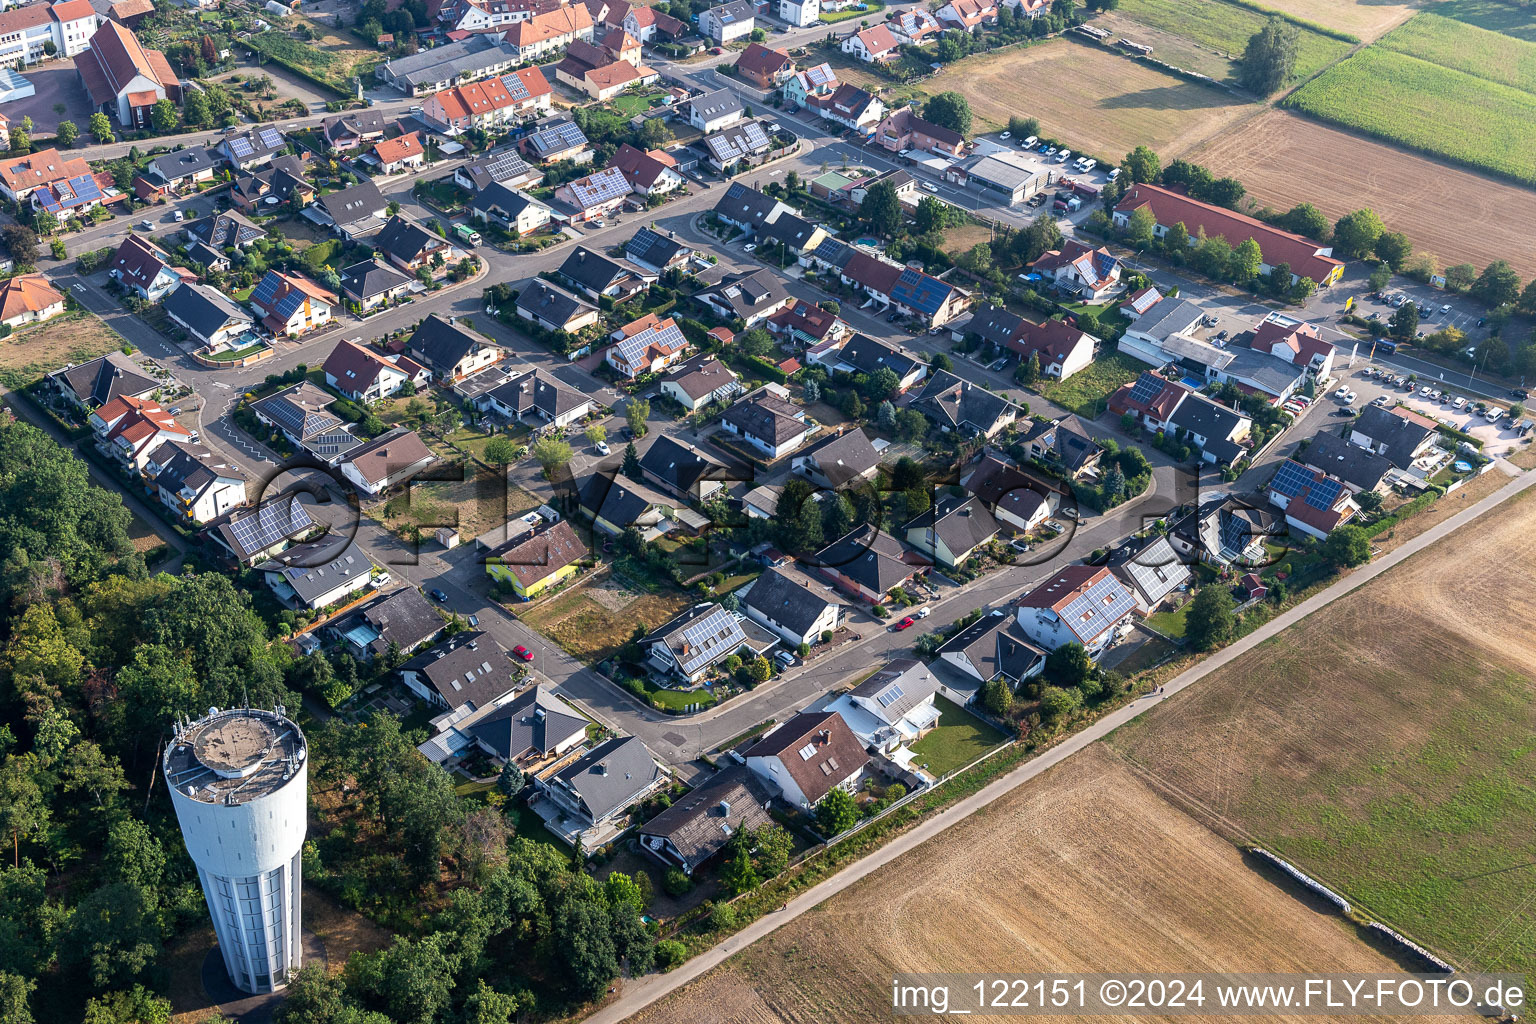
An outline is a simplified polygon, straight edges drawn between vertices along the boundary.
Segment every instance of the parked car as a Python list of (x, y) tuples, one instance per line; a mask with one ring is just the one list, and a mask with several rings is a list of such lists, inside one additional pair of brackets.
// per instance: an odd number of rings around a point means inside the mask
[(1349, 388), (1346, 386), (1341, 386), (1334, 392), (1334, 397), (1341, 399), (1345, 397), (1349, 392)]
[(1440, 306), (1439, 313), (1443, 316), (1450, 313), (1452, 309), (1451, 305), (1447, 303)]
[(595, 446), (596, 449), (601, 455), (605, 456), (610, 455), (611, 451), (606, 441), (598, 441)]
[(1464, 408), (1468, 401), (1463, 397), (1457, 397), (1452, 404), (1454, 409), (1458, 411)]
[(1352, 405), (1356, 400), (1358, 396), (1357, 393), (1351, 390), (1342, 398), (1345, 405)]
[(534, 659), (534, 653), (523, 645), (517, 645), (512, 649), (512, 654), (518, 658), (526, 662), (532, 662)]
[(1005, 131), (1000, 134), (999, 138), (1002, 140), (1008, 140), (1011, 136), (1011, 131)]
[(928, 617), (931, 613), (931, 609), (925, 606), (915, 612), (916, 618), (921, 619)]
[(774, 656), (774, 660), (783, 670), (793, 666), (797, 660), (794, 654), (788, 651), (779, 651)]
[(1337, 417), (1351, 417), (1355, 415), (1350, 408), (1339, 408), (1334, 411), (1333, 415)]
[(1113, 182), (1117, 181), (1121, 173), (1121, 168), (1116, 167), (1109, 172), (1107, 180)]
[(908, 616), (891, 626), (891, 631), (902, 631), (908, 629), (915, 623), (915, 618)]
[(930, 182), (923, 181), (920, 187), (924, 190), (930, 193), (937, 194), (938, 190), (937, 186)]
[(1419, 393), (1421, 397), (1427, 397), (1431, 394), (1433, 389), (1429, 386), (1425, 386), (1420, 389)]
[(429, 593), (432, 598), (439, 603), (446, 604), (448, 600), (447, 594), (439, 588), (432, 588)]

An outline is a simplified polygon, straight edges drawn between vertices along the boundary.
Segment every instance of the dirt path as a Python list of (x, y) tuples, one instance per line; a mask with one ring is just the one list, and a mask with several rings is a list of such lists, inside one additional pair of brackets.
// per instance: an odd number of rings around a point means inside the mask
[(1536, 472), (1526, 472), (1475, 505), (1446, 520), (1373, 563), (1350, 574), (1234, 644), (1181, 674), (1166, 686), (1163, 696), (1143, 698), (1109, 715), (964, 800), (952, 806), (792, 900), (784, 910), (766, 916), (669, 974), (651, 975), (629, 983), (621, 997), (585, 1019), (590, 1024), (617, 1024), (696, 978), (753, 943), (769, 935), (928, 840), (954, 826), (1127, 723), (1309, 615), (1333, 603), (1516, 494), (1536, 484)]

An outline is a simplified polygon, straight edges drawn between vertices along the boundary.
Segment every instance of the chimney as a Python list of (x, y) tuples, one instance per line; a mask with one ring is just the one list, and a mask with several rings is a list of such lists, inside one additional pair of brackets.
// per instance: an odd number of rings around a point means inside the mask
[(608, 772), (606, 764), (601, 762), (595, 765), (593, 770), (595, 774), (602, 776), (606, 776)]
[(719, 805), (722, 816), (728, 817), (731, 810), (731, 806), (728, 800), (721, 800)]

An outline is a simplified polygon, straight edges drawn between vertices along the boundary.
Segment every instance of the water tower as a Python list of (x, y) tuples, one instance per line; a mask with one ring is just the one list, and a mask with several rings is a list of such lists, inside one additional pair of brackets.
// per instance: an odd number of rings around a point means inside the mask
[(192, 722), (177, 721), (174, 738), (165, 751), (163, 768), (189, 855), (194, 860), (230, 980), (243, 991), (262, 994), (285, 986), (301, 963), (301, 851), (306, 832), (307, 780), (306, 741), (280, 705), (275, 710), (210, 708), (207, 716)]

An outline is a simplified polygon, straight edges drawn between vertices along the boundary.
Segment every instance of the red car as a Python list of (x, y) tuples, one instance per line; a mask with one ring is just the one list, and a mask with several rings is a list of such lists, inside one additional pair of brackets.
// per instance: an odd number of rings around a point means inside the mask
[(895, 631), (902, 631), (914, 625), (915, 621), (914, 617), (908, 616), (899, 622), (893, 627)]
[(530, 662), (534, 660), (534, 653), (521, 644), (514, 647), (512, 654), (526, 662)]

